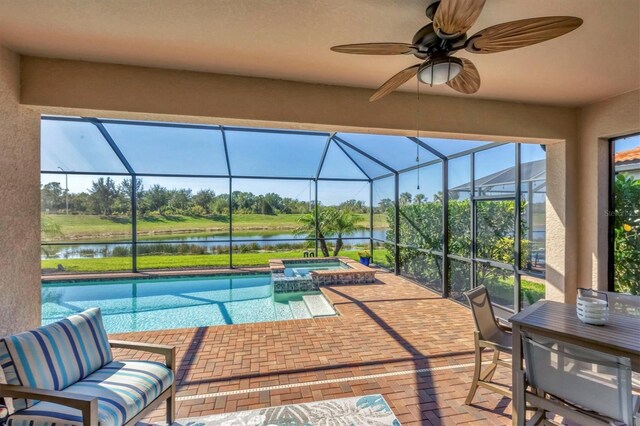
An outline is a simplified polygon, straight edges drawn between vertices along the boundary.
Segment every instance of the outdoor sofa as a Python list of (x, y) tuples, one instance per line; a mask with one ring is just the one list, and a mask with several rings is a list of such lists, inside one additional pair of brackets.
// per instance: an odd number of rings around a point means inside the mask
[[(167, 423), (172, 424), (175, 418), (175, 385), (174, 378), (175, 348), (169, 346), (108, 340), (99, 308), (93, 308), (60, 321), (36, 329), (0, 339), (0, 365), (4, 378), (0, 387), (0, 398), (13, 407), (6, 426), (76, 425), (89, 426), (133, 425), (163, 402), (167, 402)], [(122, 348), (159, 354), (165, 356), (165, 363), (137, 360), (113, 360), (112, 348)]]

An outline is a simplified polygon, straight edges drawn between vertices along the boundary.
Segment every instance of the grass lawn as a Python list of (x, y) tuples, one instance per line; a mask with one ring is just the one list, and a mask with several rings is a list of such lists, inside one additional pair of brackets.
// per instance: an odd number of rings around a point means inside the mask
[[(62, 235), (54, 235), (46, 236), (45, 241), (76, 240), (83, 240), (99, 238), (103, 240), (116, 237), (129, 237), (131, 233), (131, 219), (126, 217), (86, 215), (43, 214), (43, 220), (57, 225)], [(148, 235), (190, 233), (205, 232), (210, 235), (217, 233), (228, 233), (228, 216), (205, 217), (177, 216), (148, 216), (138, 218), (137, 227), (139, 235)], [(278, 231), (291, 231), (299, 227), (299, 221), (303, 214), (262, 215), (256, 214), (233, 214), (233, 231), (254, 231), (267, 232), (272, 234)], [(377, 213), (374, 217), (374, 228), (386, 228), (386, 215)], [(360, 225), (368, 227), (369, 223), (369, 216), (362, 213)]]
[[(229, 256), (225, 254), (207, 254), (203, 255), (166, 255), (138, 256), (138, 266), (139, 270), (148, 269), (182, 269), (191, 268), (222, 267), (229, 268)], [(131, 270), (131, 257), (112, 257), (110, 258), (49, 259), (40, 261), (43, 269), (56, 269), (58, 264), (62, 264), (67, 272), (103, 272), (126, 271)], [(280, 258), (303, 258), (303, 250), (294, 250), (292, 251), (233, 253), (234, 266), (267, 266), (269, 259)], [(339, 256), (345, 256), (354, 259), (359, 259), (357, 250), (341, 251)]]

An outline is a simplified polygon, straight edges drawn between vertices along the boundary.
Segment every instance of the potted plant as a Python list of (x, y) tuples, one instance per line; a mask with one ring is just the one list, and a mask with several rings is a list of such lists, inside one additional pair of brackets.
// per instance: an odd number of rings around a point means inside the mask
[(360, 258), (360, 263), (366, 266), (369, 266), (371, 259), (371, 254), (369, 253), (370, 252), (366, 250), (358, 253)]

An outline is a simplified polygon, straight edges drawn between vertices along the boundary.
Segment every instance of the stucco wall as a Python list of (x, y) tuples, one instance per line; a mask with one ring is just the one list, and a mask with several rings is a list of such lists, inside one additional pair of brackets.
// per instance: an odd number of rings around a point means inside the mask
[[(184, 120), (227, 124), (242, 124), (305, 128), (330, 131), (351, 130), (416, 134), (416, 94), (396, 92), (373, 104), (367, 101), (373, 90), (268, 79), (65, 60), (24, 57), (22, 75), (22, 103), (40, 106), (50, 111), (65, 107), (75, 111), (111, 111), (110, 115), (129, 116), (138, 112), (146, 117), (159, 114), (180, 117)], [(430, 134), (456, 135), (505, 140), (545, 140), (549, 142), (562, 141), (575, 131), (575, 113), (572, 109), (468, 98), (423, 95), (421, 99), (421, 128)]]
[(39, 115), (35, 110), (19, 105), (20, 58), (16, 55), (0, 45), (0, 308), (0, 336), (40, 325), (40, 251), (39, 247), (40, 231), (40, 190)]
[(607, 290), (608, 250), (608, 217), (609, 171), (608, 142), (610, 138), (640, 131), (640, 89), (580, 109), (578, 117), (579, 135), (579, 181), (576, 189), (579, 194), (579, 208), (578, 254), (579, 264), (578, 287), (591, 287), (603, 290)]

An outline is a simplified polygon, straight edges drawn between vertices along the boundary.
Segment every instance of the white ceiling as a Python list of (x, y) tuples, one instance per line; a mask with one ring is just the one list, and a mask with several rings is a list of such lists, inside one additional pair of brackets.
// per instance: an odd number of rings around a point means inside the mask
[[(425, 0), (60, 0), (0, 0), (0, 43), (21, 53), (31, 55), (265, 77), (319, 83), (375, 88), (399, 70), (418, 62), (414, 56), (395, 57), (348, 55), (331, 52), (328, 47), (336, 44), (391, 41), (410, 42), (415, 31), (428, 22), (424, 14)], [(491, 55), (474, 55), (463, 51), (457, 54), (473, 60), (482, 76), (482, 87), (473, 97), (572, 106), (596, 102), (640, 87), (640, 0), (488, 0), (483, 12), (469, 34), (500, 22), (549, 15), (573, 15), (584, 19), (584, 25), (568, 35), (535, 46)], [(446, 86), (431, 88), (423, 85), (422, 92), (459, 96)], [(402, 88), (408, 91), (415, 90), (416, 83), (413, 79)]]

